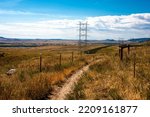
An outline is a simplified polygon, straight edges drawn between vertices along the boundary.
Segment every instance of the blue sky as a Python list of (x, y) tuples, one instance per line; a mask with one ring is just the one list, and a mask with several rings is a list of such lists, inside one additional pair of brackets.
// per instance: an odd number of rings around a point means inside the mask
[[(149, 34), (150, 18), (150, 0), (0, 0), (0, 36), (12, 37), (23, 38), (77, 38), (77, 28), (76, 24), (80, 21), (89, 21), (89, 38), (92, 39), (117, 38), (126, 36), (126, 38), (139, 37), (145, 35), (145, 37), (149, 37), (148, 32)], [(71, 29), (72, 30), (72, 34), (68, 34), (67, 31)], [(13, 30), (19, 27), (21, 28), (20, 32), (17, 30)], [(129, 32), (125, 30), (128, 28)], [(46, 25), (52, 25), (47, 27)], [(40, 32), (37, 34), (38, 30)], [(123, 24), (123, 26), (120, 25)]]
[[(46, 18), (51, 18), (50, 16), (56, 15), (55, 19), (63, 17), (74, 18), (84, 18), (88, 16), (95, 16), (114, 15), (128, 15), (134, 13), (149, 13), (150, 11), (150, 0), (0, 0), (0, 10), (7, 10), (16, 11), (29, 12), (36, 13), (47, 14), (47, 16), (45, 15)], [(13, 19), (19, 19), (19, 17), (13, 17)], [(6, 19), (9, 17), (8, 15), (3, 18)], [(30, 18), (28, 15), (29, 19), (34, 19), (34, 17)], [(20, 20), (23, 20), (23, 18), (20, 18)]]

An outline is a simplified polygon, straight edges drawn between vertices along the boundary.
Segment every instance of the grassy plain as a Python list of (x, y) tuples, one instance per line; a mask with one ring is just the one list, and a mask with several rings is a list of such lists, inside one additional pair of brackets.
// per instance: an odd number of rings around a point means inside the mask
[[(5, 55), (0, 57), (0, 99), (45, 99), (47, 95), (51, 93), (51, 92), (55, 86), (60, 85), (75, 71), (80, 68), (84, 65), (91, 61), (92, 61), (93, 57), (94, 56), (90, 55), (79, 54), (77, 46), (69, 45), (67, 46), (45, 46), (41, 47), (25, 48), (0, 48), (0, 53), (5, 53), (3, 54)], [(17, 70), (15, 74), (9, 76), (5, 74), (9, 69), (13, 69), (12, 68)], [(42, 72), (40, 72), (40, 53), (42, 53)], [(60, 63), (60, 52), (62, 57), (61, 64), (60, 66)], [(72, 60), (72, 51), (73, 53), (73, 63)], [(89, 47), (92, 49), (93, 45)]]
[[(128, 55), (127, 48), (125, 51), (123, 61), (120, 61), (118, 53), (118, 47), (111, 47), (101, 50), (97, 53), (101, 56), (101, 62), (98, 63), (91, 66), (89, 71), (85, 73), (84, 74), (78, 83), (75, 87), (74, 91), (69, 95), (68, 94), (68, 99), (83, 100), (87, 99), (92, 100), (145, 100), (150, 99), (150, 46), (146, 46), (147, 44), (145, 46), (134, 48), (133, 47)], [(134, 75), (134, 60), (135, 60), (135, 73), (135, 78)], [(134, 53), (136, 53), (136, 55), (135, 59), (134, 58)]]
[[(88, 72), (85, 72), (81, 79), (79, 81), (72, 93), (68, 95), (68, 99), (76, 99), (74, 100), (83, 99), (92, 99), (96, 100), (103, 99), (110, 99), (115, 100), (129, 99), (133, 100), (138, 99), (150, 99), (150, 46), (145, 45), (141, 47), (137, 47), (136, 49), (132, 48), (129, 55), (127, 52), (127, 49), (125, 49), (123, 61), (120, 61), (118, 47), (116, 46), (107, 47), (97, 51), (95, 54), (79, 54), (77, 46), (67, 45), (69, 46), (48, 46), (28, 48), (0, 48), (0, 53), (4, 53), (4, 56), (0, 56), (0, 99), (6, 99), (4, 100), (13, 99), (17, 99), (21, 100), (28, 99), (46, 99), (49, 94), (53, 91), (55, 87), (63, 84), (71, 74), (72, 74), (78, 69), (92, 61), (97, 58), (101, 58), (100, 62), (91, 66)], [(14, 68), (17, 70), (15, 74), (9, 76), (5, 74), (8, 70)], [(135, 52), (136, 54), (135, 60), (136, 64), (136, 73), (134, 78), (133, 72), (134, 54)], [(104, 45), (92, 45), (85, 48), (88, 49), (96, 48)], [(42, 72), (40, 72), (40, 53), (42, 53)], [(61, 65), (60, 67), (60, 52), (62, 56)], [(72, 60), (72, 51), (73, 53), (73, 63)]]

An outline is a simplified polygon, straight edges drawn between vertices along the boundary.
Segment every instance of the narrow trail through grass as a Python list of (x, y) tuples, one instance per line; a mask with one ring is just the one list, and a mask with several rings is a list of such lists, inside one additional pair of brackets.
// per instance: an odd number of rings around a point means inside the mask
[(86, 65), (80, 69), (78, 70), (68, 78), (68, 79), (64, 84), (63, 86), (58, 88), (58, 86), (52, 93), (52, 95), (50, 95), (49, 94), (48, 99), (55, 100), (65, 100), (68, 94), (72, 92), (70, 91), (73, 91), (75, 86), (75, 83), (76, 85), (84, 72), (88, 71), (89, 67), (94, 64), (98, 62), (100, 62), (101, 59), (98, 59), (92, 62), (87, 65)]

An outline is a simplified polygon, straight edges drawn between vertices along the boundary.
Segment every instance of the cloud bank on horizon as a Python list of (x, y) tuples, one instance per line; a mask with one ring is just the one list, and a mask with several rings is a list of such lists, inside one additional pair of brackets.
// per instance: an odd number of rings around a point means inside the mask
[(126, 39), (133, 38), (145, 37), (149, 37), (150, 35), (150, 13), (141, 13), (141, 14), (121, 15), (111, 16), (107, 16), (87, 17), (87, 18), (83, 20), (77, 19), (69, 19), (51, 20), (32, 22), (27, 22), (19, 23), (21, 22), (15, 23), (0, 23), (0, 35), (8, 37), (23, 38), (43, 38), (41, 39), (48, 38), (53, 38), (74, 39), (78, 39), (78, 25), (79, 21), (85, 22), (87, 21), (89, 25), (88, 26), (88, 33), (89, 39), (107, 39), (105, 38), (114, 39), (122, 38)]

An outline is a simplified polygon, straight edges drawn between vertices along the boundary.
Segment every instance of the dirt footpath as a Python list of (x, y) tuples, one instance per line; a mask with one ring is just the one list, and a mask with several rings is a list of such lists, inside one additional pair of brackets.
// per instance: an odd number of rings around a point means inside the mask
[(71, 75), (61, 88), (56, 88), (58, 89), (51, 93), (54, 95), (50, 95), (49, 98), (51, 100), (65, 100), (67, 95), (71, 93), (72, 90), (73, 92), (75, 85), (76, 83), (77, 85), (77, 83), (81, 77), (84, 72), (88, 71), (89, 67), (90, 66), (100, 61), (100, 59), (96, 60), (85, 66), (78, 70), (72, 75)]

